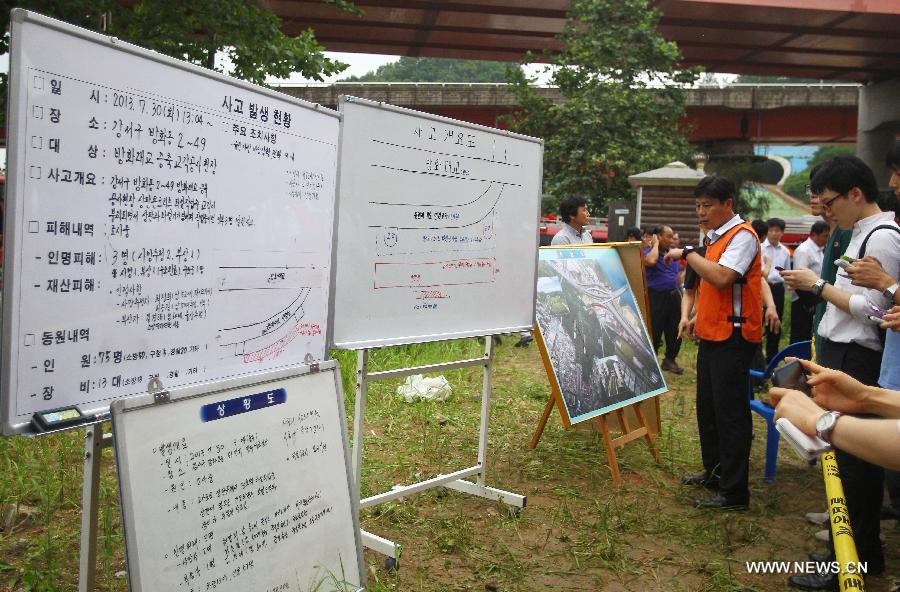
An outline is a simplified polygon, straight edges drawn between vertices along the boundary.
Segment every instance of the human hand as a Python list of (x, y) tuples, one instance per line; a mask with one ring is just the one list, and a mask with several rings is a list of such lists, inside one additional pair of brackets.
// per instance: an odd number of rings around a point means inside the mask
[[(810, 375), (806, 380), (811, 389), (815, 402), (822, 407), (846, 413), (865, 413), (868, 396), (868, 387), (862, 383), (843, 372), (823, 367), (809, 360), (797, 359)], [(797, 358), (787, 358), (786, 361), (792, 361)]]
[(867, 256), (856, 261), (845, 269), (845, 271), (852, 281), (853, 285), (861, 286), (866, 288), (875, 289), (882, 291), (892, 285), (896, 280), (884, 271), (879, 261), (875, 257)]
[(677, 339), (694, 339), (694, 333), (695, 319), (690, 319), (682, 318), (679, 323), (678, 330)]
[(676, 249), (669, 249), (666, 253), (664, 257), (666, 261), (676, 260), (680, 260), (683, 254), (683, 249), (678, 248)]
[(784, 269), (780, 273), (789, 287), (795, 290), (799, 290), (810, 291), (812, 287), (820, 278), (815, 272), (805, 269), (790, 270)]
[(653, 234), (651, 238), (651, 245), (655, 247), (659, 244), (659, 237), (657, 234)]
[(881, 329), (891, 329), (900, 332), (900, 306), (894, 306), (885, 314), (880, 325)]
[(826, 412), (803, 392), (797, 390), (774, 387), (769, 390), (770, 399), (775, 406), (775, 419), (786, 418), (804, 433), (810, 436), (816, 436), (816, 421)]
[(766, 308), (764, 318), (765, 324), (768, 329), (770, 333), (780, 333), (781, 321), (779, 318), (776, 310), (772, 308)]

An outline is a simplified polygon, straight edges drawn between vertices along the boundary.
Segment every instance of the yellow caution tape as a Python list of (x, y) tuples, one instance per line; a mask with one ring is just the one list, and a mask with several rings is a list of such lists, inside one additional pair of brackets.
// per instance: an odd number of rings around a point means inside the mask
[(863, 576), (858, 572), (865, 570), (865, 566), (860, 566), (852, 531), (851, 524), (835, 454), (832, 450), (821, 456), (830, 524), (832, 533), (836, 558), (840, 569), (839, 576), (839, 589), (865, 591)]

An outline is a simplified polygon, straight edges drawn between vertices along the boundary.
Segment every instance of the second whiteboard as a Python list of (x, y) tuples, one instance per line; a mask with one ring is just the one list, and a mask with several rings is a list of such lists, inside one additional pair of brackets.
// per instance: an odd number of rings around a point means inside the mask
[(342, 126), (339, 157), (338, 214), (336, 220), (331, 343), (336, 347), (350, 349), (433, 341), (529, 329), (533, 322), (543, 145), (540, 140), (494, 129), (355, 98), (341, 97)]

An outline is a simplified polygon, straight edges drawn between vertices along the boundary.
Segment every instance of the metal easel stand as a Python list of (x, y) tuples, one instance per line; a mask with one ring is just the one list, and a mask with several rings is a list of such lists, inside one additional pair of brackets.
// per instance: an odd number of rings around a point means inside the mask
[[(362, 499), (358, 502), (360, 509), (370, 507), (429, 489), (443, 487), (506, 504), (515, 515), (526, 505), (526, 496), (490, 487), (485, 485), (491, 386), (491, 373), (493, 357), (491, 335), (485, 338), (485, 352), (483, 357), (386, 371), (368, 372), (368, 349), (358, 350), (356, 392), (352, 449), (352, 464), (358, 495), (360, 491), (361, 468), (367, 386), (371, 382), (430, 372), (435, 372), (475, 366), (483, 366), (483, 381), (479, 444), (477, 464), (468, 468), (445, 474), (410, 485), (396, 485), (389, 491)], [(388, 557), (384, 566), (390, 570), (399, 568), (400, 545), (363, 530), (361, 534), (364, 546)], [(475, 476), (475, 483), (465, 479)]]
[(112, 446), (112, 433), (104, 434), (104, 423), (98, 423), (88, 426), (85, 430), (83, 469), (82, 510), (79, 572), (79, 592), (93, 592), (95, 588), (96, 576), (98, 508), (99, 504), (100, 478), (100, 472), (103, 448)]

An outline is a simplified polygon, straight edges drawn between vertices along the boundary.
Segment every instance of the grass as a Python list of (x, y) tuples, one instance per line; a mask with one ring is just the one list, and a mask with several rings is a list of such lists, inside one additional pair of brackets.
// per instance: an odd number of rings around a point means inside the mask
[[(362, 528), (403, 545), (399, 571), (388, 573), (383, 568), (384, 557), (366, 551), (370, 591), (499, 590), (503, 591), (570, 590), (762, 591), (785, 589), (783, 576), (747, 574), (745, 560), (799, 560), (809, 551), (821, 551), (802, 515), (825, 507), (820, 467), (808, 467), (783, 446), (775, 485), (762, 482), (765, 426), (754, 417), (755, 438), (751, 461), (751, 509), (744, 513), (701, 513), (690, 506), (697, 492), (678, 485), (680, 475), (700, 468), (694, 409), (694, 345), (686, 344), (678, 360), (688, 369), (683, 376), (666, 375), (671, 391), (660, 398), (662, 429), (657, 440), (663, 463), (657, 466), (641, 440), (618, 450), (624, 485), (614, 488), (601, 441), (595, 431), (565, 430), (555, 410), (536, 450), (527, 447), (550, 390), (535, 345), (517, 350), (507, 338), (495, 351), (486, 484), (528, 496), (528, 506), (515, 517), (499, 504), (452, 491), (430, 490), (363, 511)], [(80, 513), (82, 435), (76, 432), (31, 439), (19, 437), (0, 440), (0, 510), (24, 508), (31, 517), (0, 533), (0, 591), (77, 590)], [(482, 370), (471, 368), (444, 372), (455, 392), (449, 401), (406, 403), (394, 392), (401, 379), (369, 384), (363, 468), (363, 496), (476, 464)], [(110, 450), (106, 450), (101, 488), (97, 590), (127, 591), (116, 479)], [(435, 344), (387, 348), (370, 352), (370, 371), (483, 356), (483, 342), (472, 339)], [(867, 581), (869, 591), (898, 590), (900, 534), (893, 525), (886, 530), (889, 574)], [(356, 353), (334, 352), (341, 364), (348, 419), (353, 416)]]

